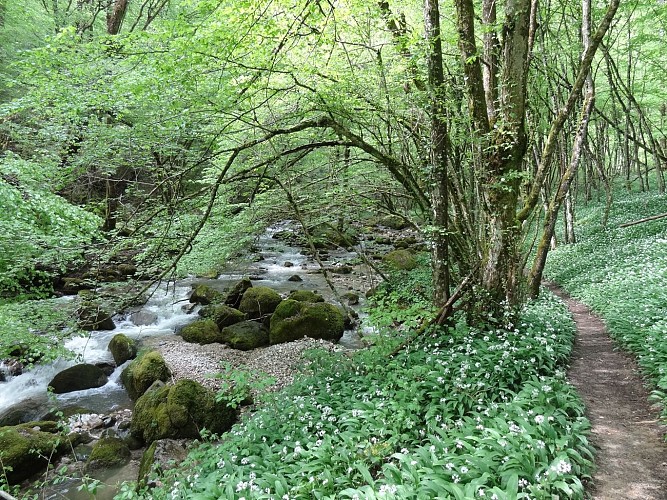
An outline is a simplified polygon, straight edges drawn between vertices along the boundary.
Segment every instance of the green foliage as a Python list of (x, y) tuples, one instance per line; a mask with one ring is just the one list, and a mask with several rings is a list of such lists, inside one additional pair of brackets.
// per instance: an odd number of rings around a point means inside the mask
[(199, 499), (233, 498), (434, 498), (446, 491), (454, 498), (473, 498), (483, 493), (501, 498), (583, 498), (582, 480), (591, 472), (591, 449), (584, 436), (588, 428), (582, 404), (564, 380), (562, 369), (568, 360), (574, 329), (565, 307), (550, 294), (526, 306), (517, 325), (509, 330), (478, 330), (461, 323), (448, 331), (434, 331), (391, 359), (372, 348), (352, 356), (313, 352), (305, 374), (245, 422), (234, 427), (222, 441), (205, 443), (191, 453), (185, 468), (168, 474), (161, 487), (134, 494), (126, 487), (117, 498), (156, 498), (183, 497)]
[(75, 322), (72, 318), (77, 304), (73, 301), (64, 301), (60, 299), (47, 299), (49, 300), (32, 301), (17, 303), (0, 304), (0, 360), (12, 356), (28, 365), (38, 362), (44, 363), (69, 354), (63, 346), (64, 340), (76, 331)]
[(654, 395), (663, 407), (663, 416), (667, 418), (667, 345), (665, 338), (667, 329), (667, 218), (619, 229), (619, 224), (666, 212), (667, 196), (643, 193), (631, 194), (618, 192), (607, 229), (600, 226), (603, 208), (599, 203), (580, 207), (578, 224), (579, 240), (578, 244), (561, 246), (550, 253), (545, 275), (562, 285), (567, 291), (590, 306), (594, 311), (601, 315), (614, 339), (637, 356), (640, 365), (656, 390)]
[(260, 373), (252, 373), (246, 369), (233, 368), (230, 363), (224, 362), (221, 367), (221, 371), (215, 375), (215, 378), (221, 380), (220, 387), (216, 394), (215, 398), (217, 402), (221, 402), (234, 409), (243, 403), (249, 402), (253, 400), (255, 395), (260, 394), (268, 387), (275, 383), (275, 379), (264, 374)]
[(7, 153), (0, 161), (0, 232), (3, 236), (0, 240), (0, 296), (24, 294), (32, 296), (44, 296), (50, 294), (52, 274), (73, 265), (81, 259), (85, 247), (92, 243), (101, 221), (93, 215), (50, 192), (48, 188), (51, 178), (50, 170)]
[(381, 283), (370, 297), (368, 310), (369, 322), (378, 328), (380, 333), (387, 333), (391, 335), (396, 328), (400, 327), (408, 329), (418, 327), (425, 318), (430, 318), (435, 311), (432, 301), (432, 277), (430, 267), (430, 260), (427, 254), (418, 254), (417, 259), (417, 267), (411, 271), (396, 271), (389, 275), (389, 280)]

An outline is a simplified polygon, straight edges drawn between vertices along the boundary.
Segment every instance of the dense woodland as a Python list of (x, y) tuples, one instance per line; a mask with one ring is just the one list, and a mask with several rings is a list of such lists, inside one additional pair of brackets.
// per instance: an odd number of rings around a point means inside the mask
[(563, 378), (574, 330), (561, 303), (540, 288), (544, 277), (555, 280), (604, 315), (614, 338), (637, 355), (663, 408), (667, 384), (667, 346), (665, 342), (665, 170), (667, 166), (667, 9), (662, 0), (545, 0), (378, 1), (235, 0), (0, 0), (0, 358), (19, 357), (23, 363), (47, 362), (61, 355), (67, 308), (53, 308), (51, 298), (73, 288), (92, 289), (121, 276), (135, 287), (115, 305), (122, 309), (154, 283), (194, 275), (215, 277), (252, 245), (258, 233), (277, 221), (294, 220), (310, 249), (323, 226), (343, 234), (360, 234), (384, 219), (416, 230), (425, 244), (416, 271), (379, 270), (387, 280), (371, 301), (369, 317), (381, 334), (355, 356), (313, 355), (309, 373), (219, 442), (211, 438), (193, 452), (189, 469), (171, 472), (158, 487), (124, 485), (120, 498), (473, 498), (581, 498), (593, 466), (582, 404)]

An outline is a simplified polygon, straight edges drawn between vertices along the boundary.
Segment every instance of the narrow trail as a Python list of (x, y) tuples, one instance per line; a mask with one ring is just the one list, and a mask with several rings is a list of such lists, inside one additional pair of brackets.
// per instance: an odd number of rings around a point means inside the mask
[(548, 285), (551, 290), (564, 300), (573, 315), (577, 330), (568, 376), (569, 380), (577, 389), (587, 408), (587, 415), (592, 425), (591, 441), (597, 451), (596, 461), (597, 469), (593, 476), (593, 482), (588, 489), (589, 495), (596, 500), (667, 500), (667, 443), (663, 440), (667, 428), (659, 423), (657, 413), (647, 400), (649, 393), (644, 387), (637, 365), (631, 356), (617, 349), (608, 334), (604, 323), (583, 304), (572, 299), (555, 285)]

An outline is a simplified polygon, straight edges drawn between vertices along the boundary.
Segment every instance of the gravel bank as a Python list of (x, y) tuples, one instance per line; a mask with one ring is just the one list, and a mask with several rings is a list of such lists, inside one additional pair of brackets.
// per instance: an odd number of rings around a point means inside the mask
[(211, 376), (221, 371), (221, 366), (228, 362), (233, 368), (243, 368), (259, 377), (264, 373), (276, 380), (267, 390), (277, 391), (293, 382), (295, 373), (302, 362), (304, 351), (317, 348), (333, 351), (343, 350), (330, 342), (305, 338), (291, 342), (248, 351), (234, 350), (223, 344), (213, 344), (201, 345), (185, 342), (178, 336), (173, 335), (150, 339), (145, 344), (159, 350), (171, 369), (174, 380), (187, 379), (196, 380), (206, 387), (217, 391), (221, 381)]

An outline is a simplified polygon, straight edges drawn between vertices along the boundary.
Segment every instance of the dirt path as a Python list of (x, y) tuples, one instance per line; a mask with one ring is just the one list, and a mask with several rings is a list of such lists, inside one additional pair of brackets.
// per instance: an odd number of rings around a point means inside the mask
[(591, 442), (597, 449), (597, 471), (593, 477), (593, 484), (587, 489), (594, 500), (667, 500), (667, 445), (664, 441), (665, 427), (659, 424), (656, 411), (652, 409), (647, 399), (649, 394), (644, 387), (637, 366), (632, 357), (616, 349), (606, 330), (604, 323), (584, 305), (570, 298), (558, 288), (548, 286), (565, 301), (573, 315), (577, 328), (577, 332), (568, 375), (570, 381), (577, 389), (586, 404), (588, 417), (592, 424)]

